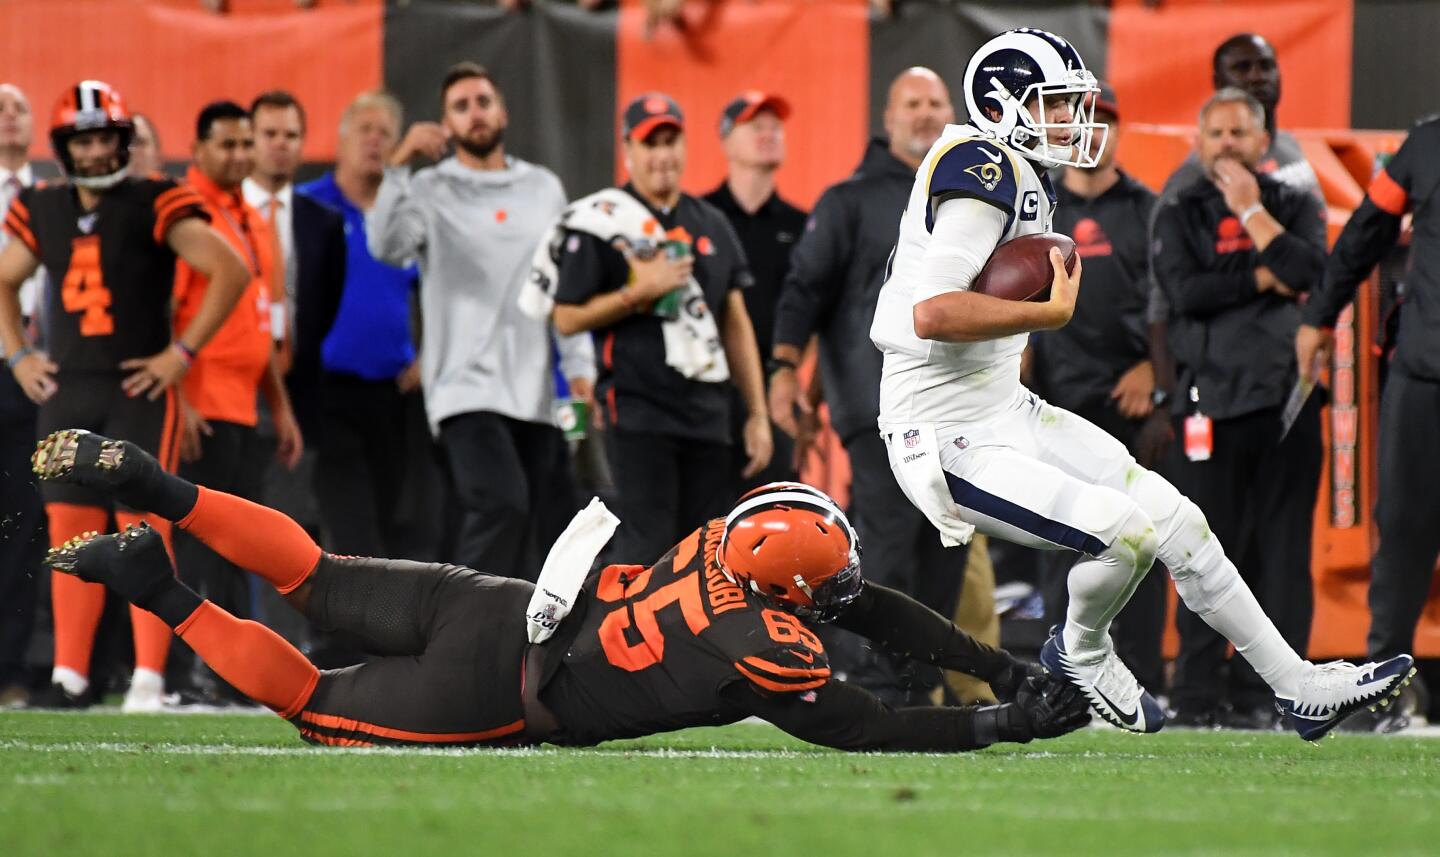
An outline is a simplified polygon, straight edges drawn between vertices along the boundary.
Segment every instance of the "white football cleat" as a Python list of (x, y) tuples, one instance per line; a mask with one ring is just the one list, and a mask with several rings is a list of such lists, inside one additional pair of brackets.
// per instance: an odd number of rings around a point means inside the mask
[(1387, 704), (1415, 674), (1412, 656), (1400, 655), (1382, 662), (1353, 665), (1340, 661), (1319, 665), (1310, 665), (1309, 671), (1302, 678), (1295, 698), (1277, 697), (1277, 707), (1285, 722), (1305, 740), (1312, 741), (1322, 738), (1350, 715), (1367, 706)]
[(1040, 662), (1052, 675), (1077, 686), (1090, 702), (1092, 710), (1107, 722), (1124, 730), (1141, 733), (1156, 733), (1163, 727), (1165, 720), (1163, 709), (1150, 693), (1144, 690), (1115, 652), (1108, 640), (1105, 652), (1098, 659), (1075, 662), (1065, 650), (1062, 636), (1057, 625), (1040, 652)]

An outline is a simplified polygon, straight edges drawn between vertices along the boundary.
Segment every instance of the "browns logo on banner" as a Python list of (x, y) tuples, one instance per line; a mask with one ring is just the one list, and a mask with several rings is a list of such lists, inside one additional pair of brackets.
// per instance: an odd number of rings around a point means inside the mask
[[(332, 160), (340, 113), (355, 93), (380, 86), (383, 0), (328, 1), (300, 15), (291, 0), (233, 0), (231, 13), (219, 16), (202, 8), (197, 0), (151, 0), (126, 4), (103, 0), (6, 0), (0, 3), (0, 54), (7, 60), (3, 77), (26, 91), (36, 117), (46, 117), (58, 94), (84, 77), (102, 79), (119, 89), (130, 109), (147, 115), (156, 123), (167, 159), (189, 160), (198, 110), (211, 101), (228, 98), (245, 105), (263, 90), (280, 88), (292, 92), (307, 109), (309, 124), (305, 153), (306, 160)], [(48, 158), (51, 153), (43, 119), (37, 119), (32, 157)]]

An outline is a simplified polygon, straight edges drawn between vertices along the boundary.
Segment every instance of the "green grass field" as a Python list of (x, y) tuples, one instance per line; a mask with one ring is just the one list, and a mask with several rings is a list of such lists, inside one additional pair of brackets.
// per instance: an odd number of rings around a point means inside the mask
[(1058, 740), (958, 756), (854, 755), (809, 748), (764, 725), (701, 730), (583, 750), (437, 751), (309, 749), (286, 723), (268, 716), (137, 716), (0, 713), (0, 856), (15, 857), (70, 855), (505, 855), (725, 855), (1085, 855), (1434, 855), (1440, 852), (1440, 740), (1341, 735), (1314, 746), (1287, 735), (1175, 732), (1143, 737), (1093, 729)]

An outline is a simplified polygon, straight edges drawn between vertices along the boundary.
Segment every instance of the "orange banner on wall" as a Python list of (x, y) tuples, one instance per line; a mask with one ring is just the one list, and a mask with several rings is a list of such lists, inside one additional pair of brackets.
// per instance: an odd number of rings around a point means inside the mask
[(33, 157), (50, 156), (46, 131), (51, 107), (64, 89), (87, 77), (105, 80), (119, 89), (131, 109), (149, 115), (157, 124), (167, 159), (188, 159), (198, 112), (207, 102), (229, 98), (247, 106), (251, 98), (268, 89), (286, 89), (306, 106), (310, 128), (304, 156), (310, 160), (332, 160), (339, 114), (356, 93), (382, 84), (383, 0), (331, 0), (309, 10), (297, 10), (293, 3), (274, 0), (240, 0), (230, 14), (218, 15), (203, 10), (196, 0), (153, 0), (123, 3), (112, 0), (6, 0), (0, 4), (0, 79), (18, 84), (30, 98), (37, 125)]
[[(794, 109), (786, 125), (787, 161), (777, 175), (781, 194), (799, 206), (810, 208), (823, 189), (853, 172), (863, 151), (868, 125), (869, 15), (864, 0), (815, 0), (803, 3), (774, 0), (689, 4), (684, 27), (663, 24), (652, 34), (646, 34), (645, 12), (639, 0), (624, 0), (617, 37), (617, 135), (619, 113), (630, 99), (649, 91), (662, 90), (676, 99), (686, 116), (688, 161), (684, 188), (693, 194), (714, 190), (727, 172), (717, 128), (724, 105), (746, 89), (759, 89), (783, 95)], [(617, 151), (617, 177), (625, 177), (623, 151)]]
[(1351, 115), (1353, 0), (1170, 0), (1155, 8), (1136, 0), (1114, 0), (1110, 16), (1107, 73), (1129, 122), (1193, 125), (1202, 102), (1213, 92), (1212, 63), (1214, 49), (1227, 38), (1241, 32), (1259, 33), (1274, 45), (1282, 74), (1282, 91), (1278, 112), (1281, 127), (1349, 128)]

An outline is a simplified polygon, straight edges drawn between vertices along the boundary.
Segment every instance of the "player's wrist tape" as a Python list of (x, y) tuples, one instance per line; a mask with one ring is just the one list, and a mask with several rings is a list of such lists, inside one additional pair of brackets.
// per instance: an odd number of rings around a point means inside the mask
[(7, 364), (9, 368), (14, 369), (18, 364), (22, 360), (27, 356), (34, 353), (34, 349), (28, 346), (23, 346), (7, 358)]
[(192, 365), (197, 353), (186, 346), (177, 339), (171, 343), (173, 347), (187, 367)]
[(1240, 223), (1244, 226), (1248, 224), (1248, 220), (1253, 216), (1264, 211), (1264, 207), (1261, 203), (1257, 202), (1248, 207), (1240, 213), (1239, 218)]
[(767, 374), (773, 374), (782, 369), (796, 370), (799, 366), (793, 361), (785, 358), (773, 357), (767, 361), (766, 366)]

